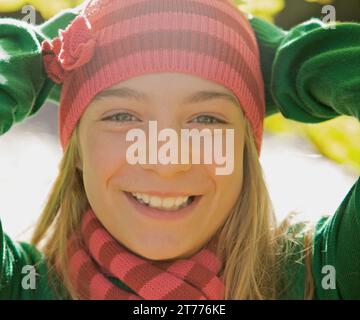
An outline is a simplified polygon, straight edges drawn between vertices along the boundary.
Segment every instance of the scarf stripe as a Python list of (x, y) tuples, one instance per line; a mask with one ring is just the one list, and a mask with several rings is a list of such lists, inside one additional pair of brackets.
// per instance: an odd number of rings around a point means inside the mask
[[(150, 300), (172, 300), (176, 299), (189, 300), (223, 299), (224, 288), (222, 280), (216, 275), (220, 270), (221, 264), (214, 253), (215, 246), (213, 242), (188, 259), (181, 259), (173, 261), (154, 261), (143, 258), (132, 252), (113, 238), (101, 224), (90, 208), (83, 217), (79, 231), (75, 232), (69, 242), (69, 274), (74, 288), (81, 299), (106, 299), (137, 300), (141, 299)], [(112, 283), (108, 277), (114, 277), (132, 289), (136, 294), (128, 292)]]

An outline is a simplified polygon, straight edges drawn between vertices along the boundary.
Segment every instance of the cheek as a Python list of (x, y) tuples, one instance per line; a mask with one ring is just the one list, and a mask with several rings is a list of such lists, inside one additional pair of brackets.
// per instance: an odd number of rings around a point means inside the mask
[[(236, 162), (232, 173), (228, 175), (213, 175), (212, 177), (213, 183), (215, 187), (215, 195), (214, 200), (216, 207), (221, 209), (216, 211), (222, 214), (226, 215), (229, 211), (235, 204), (240, 194), (242, 188), (243, 178), (243, 165), (242, 161), (240, 162)], [(214, 169), (211, 170), (214, 171)]]
[[(243, 176), (243, 162), (244, 140), (244, 135), (240, 134), (235, 131), (234, 142), (234, 148), (227, 154), (233, 158), (233, 169), (230, 174), (222, 175), (216, 175), (216, 168), (225, 166), (225, 164), (220, 166), (215, 164), (207, 167), (208, 173), (212, 180), (215, 187), (215, 192), (213, 205), (215, 206), (215, 212), (224, 218), (228, 215), (235, 204), (242, 190)], [(226, 155), (226, 148), (223, 146), (223, 155)], [(232, 160), (229, 159), (225, 159), (228, 163)]]
[[(207, 175), (211, 177), (215, 185), (219, 185), (231, 187), (237, 182), (242, 181), (243, 169), (244, 138), (243, 133), (237, 130), (234, 130), (233, 138), (225, 137), (225, 133), (222, 137), (222, 141), (220, 150), (214, 150), (214, 153), (222, 154), (216, 157), (214, 156), (212, 165), (205, 165), (207, 171)], [(226, 168), (228, 170), (215, 170), (220, 168), (224, 169)], [(229, 138), (228, 142), (225, 141)]]
[(102, 194), (103, 197), (109, 182), (115, 175), (120, 174), (122, 168), (126, 163), (126, 147), (127, 147), (124, 134), (114, 133), (107, 133), (99, 132), (95, 135), (89, 134), (82, 146), (83, 173), (85, 189), (86, 189), (89, 198)]

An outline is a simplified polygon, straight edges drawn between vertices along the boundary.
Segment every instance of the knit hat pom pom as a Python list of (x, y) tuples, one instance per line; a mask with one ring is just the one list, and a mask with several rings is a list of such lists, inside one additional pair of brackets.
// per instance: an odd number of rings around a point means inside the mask
[(67, 73), (86, 64), (90, 61), (94, 54), (96, 46), (96, 40), (92, 32), (91, 27), (88, 21), (85, 17), (80, 15), (64, 30), (60, 30), (60, 36), (52, 40), (53, 41), (45, 40), (42, 44), (42, 49), (44, 62), (46, 71), (49, 76), (54, 82), (59, 84), (63, 82)]

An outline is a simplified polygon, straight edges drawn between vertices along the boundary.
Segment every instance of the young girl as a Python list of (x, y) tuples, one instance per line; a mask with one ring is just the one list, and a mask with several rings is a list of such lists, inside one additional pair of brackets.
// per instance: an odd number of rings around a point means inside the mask
[[(62, 84), (59, 113), (59, 134), (64, 153), (59, 172), (30, 244), (13, 242), (0, 230), (0, 298), (7, 299), (324, 299), (360, 298), (360, 180), (354, 185), (334, 215), (321, 219), (313, 228), (304, 223), (290, 224), (290, 220), (277, 225), (259, 161), (264, 117), (280, 110), (286, 117), (303, 122), (319, 122), (343, 114), (360, 117), (358, 104), (359, 44), (359, 25), (339, 23), (334, 30), (315, 20), (285, 32), (258, 19), (247, 17), (226, 0), (131, 0), (123, 1), (93, 0), (76, 10), (64, 12), (38, 28), (10, 19), (0, 20), (0, 133), (38, 110), (47, 98), (57, 98), (55, 83)], [(126, 137), (132, 129), (142, 130), (149, 140), (149, 121), (156, 121), (158, 129), (170, 129), (179, 134), (181, 129), (234, 130), (234, 168), (229, 175), (216, 175), (216, 164), (184, 162), (163, 164), (155, 162), (129, 163), (127, 155), (132, 143)], [(32, 271), (38, 273), (33, 284), (26, 282)]]

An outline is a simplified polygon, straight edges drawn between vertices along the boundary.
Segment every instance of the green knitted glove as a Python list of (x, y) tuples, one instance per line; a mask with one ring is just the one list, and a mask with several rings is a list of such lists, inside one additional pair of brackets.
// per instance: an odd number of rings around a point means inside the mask
[(337, 23), (335, 29), (327, 28), (320, 20), (312, 19), (295, 27), (288, 32), (282, 30), (258, 18), (254, 18), (250, 21), (256, 33), (260, 49), (262, 69), (267, 92), (267, 116), (280, 110), (284, 117), (294, 120), (307, 123), (316, 123), (331, 119), (339, 115), (349, 115), (360, 119), (360, 24), (352, 23)]
[(18, 20), (6, 18), (0, 20), (0, 135), (8, 131), (14, 123), (19, 122), (37, 112), (49, 96), (53, 100), (58, 100), (60, 88), (53, 83), (47, 76), (43, 64), (41, 52), (41, 42), (46, 38), (52, 38), (58, 35), (58, 30), (63, 29), (77, 16), (77, 9), (64, 11), (44, 24), (39, 26), (34, 26)]

